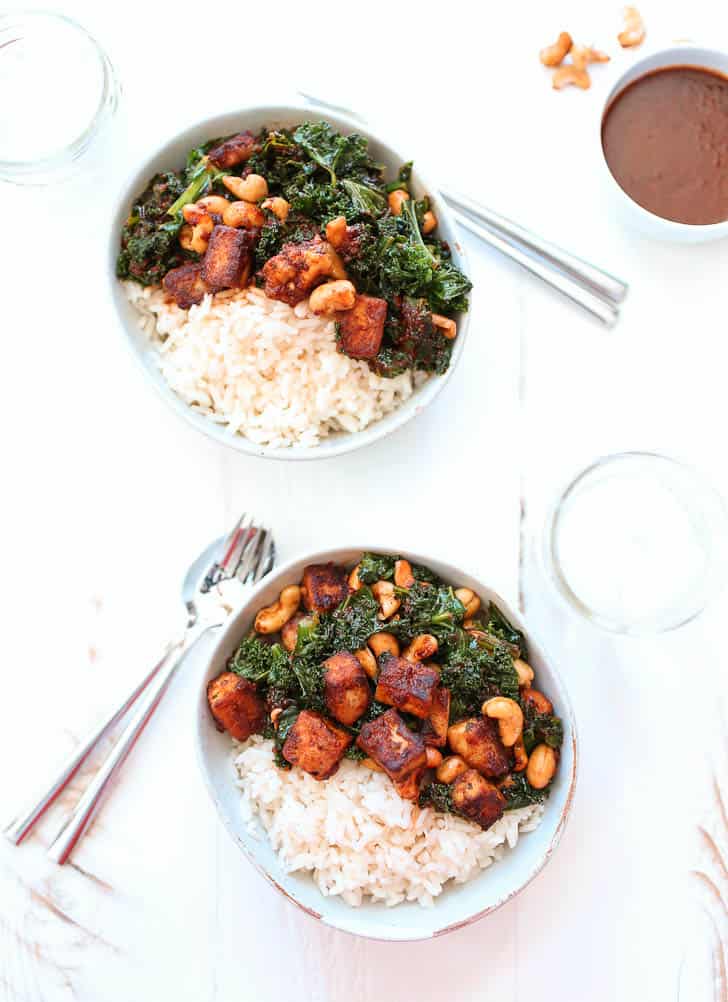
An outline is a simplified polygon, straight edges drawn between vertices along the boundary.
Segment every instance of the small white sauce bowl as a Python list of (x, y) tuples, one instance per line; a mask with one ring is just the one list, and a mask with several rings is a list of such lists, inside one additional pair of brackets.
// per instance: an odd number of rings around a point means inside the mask
[(450, 883), (429, 909), (411, 901), (392, 908), (368, 901), (357, 908), (347, 905), (339, 896), (323, 897), (309, 873), (286, 874), (266, 837), (256, 838), (250, 833), (243, 817), (233, 761), (233, 747), (229, 734), (217, 732), (208, 708), (206, 690), (208, 681), (225, 669), (228, 660), (250, 628), (257, 609), (276, 600), (283, 586), (299, 582), (305, 565), (330, 561), (353, 565), (364, 551), (400, 552), (397, 547), (362, 546), (311, 553), (293, 560), (268, 575), (238, 610), (231, 615), (221, 633), (199, 681), (195, 737), (198, 760), (208, 792), (222, 822), (246, 858), (269, 883), (311, 917), (331, 927), (366, 938), (389, 941), (415, 941), (442, 935), (474, 922), (497, 909), (526, 887), (549, 861), (563, 833), (574, 800), (577, 766), (577, 741), (575, 721), (566, 689), (554, 665), (520, 615), (478, 577), (429, 554), (403, 553), (411, 561), (429, 566), (445, 580), (477, 591), (485, 605), (492, 600), (527, 637), (530, 662), (536, 673), (537, 687), (550, 697), (564, 725), (564, 740), (558, 769), (540, 826), (532, 832), (521, 835), (514, 850), (505, 850), (504, 857), (463, 884)]
[(624, 89), (635, 80), (655, 70), (679, 66), (711, 70), (728, 77), (728, 53), (688, 43), (654, 51), (640, 59), (621, 75), (608, 94), (599, 121), (599, 134), (598, 139), (606, 182), (619, 215), (624, 222), (647, 236), (664, 240), (683, 243), (699, 243), (728, 237), (728, 220), (718, 223), (699, 225), (682, 223), (666, 219), (642, 207), (623, 190), (614, 177), (605, 158), (602, 142), (602, 126), (606, 115), (613, 102)]
[[(283, 448), (259, 445), (193, 410), (170, 388), (158, 367), (155, 348), (139, 326), (139, 314), (126, 297), (115, 268), (121, 231), (134, 199), (144, 190), (150, 178), (159, 171), (179, 169), (184, 163), (189, 150), (209, 139), (248, 129), (256, 133), (264, 127), (277, 128), (290, 127), (307, 120), (326, 121), (343, 134), (357, 133), (368, 139), (373, 158), (384, 164), (388, 181), (395, 179), (400, 166), (413, 157), (413, 151), (400, 153), (366, 126), (339, 113), (322, 112), (305, 104), (245, 108), (206, 119), (165, 142), (141, 164), (124, 186), (116, 202), (108, 249), (108, 273), (111, 293), (127, 343), (157, 392), (176, 413), (203, 434), (242, 453), (281, 460), (308, 460), (331, 457), (355, 450), (385, 437), (417, 416), (438, 394), (454, 371), (463, 352), (471, 310), (457, 317), (458, 334), (454, 342), (450, 366), (445, 374), (432, 376), (397, 409), (359, 432), (332, 434), (313, 447), (295, 446)], [(450, 245), (453, 263), (469, 276), (469, 269), (454, 219), (435, 185), (424, 177), (415, 159), (412, 181), (413, 191), (420, 197), (427, 193), (438, 220), (438, 235)]]

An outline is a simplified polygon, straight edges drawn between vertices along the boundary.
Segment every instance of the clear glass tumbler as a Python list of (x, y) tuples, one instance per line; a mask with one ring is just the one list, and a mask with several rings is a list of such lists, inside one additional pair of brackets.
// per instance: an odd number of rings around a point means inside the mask
[(108, 57), (95, 40), (81, 25), (63, 15), (41, 11), (16, 11), (0, 15), (0, 179), (20, 184), (47, 184), (75, 174), (88, 160), (102, 133), (106, 131), (117, 107), (119, 87), (115, 71)]
[(723, 585), (728, 565), (728, 512), (723, 498), (698, 472), (662, 455), (635, 452), (603, 457), (580, 473), (560, 494), (547, 517), (542, 540), (543, 560), (547, 574), (564, 600), (597, 626), (619, 633), (637, 635), (660, 632), (681, 626), (699, 614)]

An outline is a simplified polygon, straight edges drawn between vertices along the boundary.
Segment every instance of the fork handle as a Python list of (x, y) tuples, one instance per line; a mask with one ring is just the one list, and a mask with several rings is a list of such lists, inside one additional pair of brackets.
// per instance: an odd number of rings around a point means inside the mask
[(179, 641), (175, 641), (163, 656), (133, 690), (122, 704), (90, 732), (64, 763), (53, 781), (42, 794), (36, 797), (4, 830), (3, 834), (13, 843), (19, 844), (67, 786), (83, 764), (99, 743), (107, 734), (124, 716), (163, 666), (170, 651), (179, 645)]
[(50, 859), (62, 865), (67, 861), (93, 819), (112, 780), (117, 774), (163, 697), (182, 660), (204, 634), (215, 625), (209, 623), (187, 632), (183, 640), (171, 645), (153, 672), (152, 678), (136, 712), (127, 725), (118, 741), (49, 847), (47, 853)]

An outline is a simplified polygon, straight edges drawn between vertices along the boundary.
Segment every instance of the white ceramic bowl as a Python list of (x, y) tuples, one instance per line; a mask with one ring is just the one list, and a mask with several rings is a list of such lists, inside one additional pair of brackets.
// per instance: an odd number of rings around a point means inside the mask
[(520, 616), (475, 574), (466, 572), (430, 554), (406, 553), (411, 561), (428, 565), (447, 581), (474, 589), (485, 603), (492, 599), (526, 635), (529, 643), (529, 659), (536, 672), (538, 687), (548, 695), (564, 722), (564, 744), (557, 774), (541, 825), (533, 832), (522, 835), (515, 849), (466, 884), (450, 885), (429, 909), (414, 903), (404, 903), (392, 908), (370, 902), (357, 908), (346, 905), (339, 897), (324, 897), (308, 875), (285, 874), (267, 840), (251, 838), (242, 817), (229, 735), (216, 731), (206, 701), (206, 683), (221, 672), (251, 624), (257, 609), (275, 600), (284, 585), (298, 582), (307, 563), (330, 561), (353, 565), (363, 551), (398, 552), (395, 548), (361, 546), (307, 554), (270, 573), (226, 624), (200, 680), (196, 728), (198, 759), (209, 794), (226, 829), (249, 861), (274, 887), (314, 918), (329, 926), (357, 935), (380, 940), (407, 941), (424, 939), (444, 934), (468, 924), (494, 911), (525, 887), (548, 862), (564, 830), (574, 795), (577, 761), (577, 739), (572, 710), (564, 684), (554, 666)]
[(728, 237), (728, 221), (702, 225), (685, 224), (665, 219), (647, 210), (632, 199), (621, 187), (613, 176), (604, 156), (601, 135), (602, 123), (609, 108), (617, 96), (632, 82), (649, 72), (663, 68), (678, 66), (687, 66), (712, 70), (728, 77), (728, 53), (713, 49), (686, 43), (656, 50), (646, 54), (621, 75), (608, 94), (599, 123), (598, 141), (602, 156), (603, 172), (619, 216), (627, 223), (645, 235), (660, 239), (684, 243), (698, 243)]
[[(414, 150), (399, 152), (365, 126), (338, 113), (320, 112), (307, 105), (277, 105), (244, 109), (206, 119), (166, 142), (142, 163), (125, 185), (117, 200), (117, 209), (110, 236), (108, 270), (112, 295), (127, 342), (154, 387), (172, 409), (199, 431), (216, 440), (241, 452), (262, 457), (286, 460), (306, 460), (331, 457), (355, 450), (378, 440), (402, 426), (422, 411), (438, 394), (454, 370), (462, 354), (470, 313), (462, 314), (457, 318), (458, 332), (448, 373), (433, 376), (394, 412), (360, 432), (331, 435), (315, 447), (276, 448), (258, 445), (239, 435), (231, 434), (228, 430), (190, 408), (170, 388), (159, 371), (153, 347), (139, 327), (138, 313), (129, 303), (115, 274), (115, 266), (121, 230), (134, 199), (145, 188), (152, 175), (161, 170), (178, 169), (185, 161), (188, 151), (200, 143), (213, 137), (247, 129), (257, 132), (265, 126), (273, 128), (289, 127), (305, 120), (326, 121), (343, 134), (359, 133), (368, 139), (373, 157), (385, 165), (388, 179), (394, 179), (401, 164), (412, 158)], [(449, 243), (454, 263), (468, 275), (468, 267), (455, 223), (437, 188), (423, 176), (416, 160), (411, 183), (418, 196), (429, 195), (439, 222), (439, 236)]]

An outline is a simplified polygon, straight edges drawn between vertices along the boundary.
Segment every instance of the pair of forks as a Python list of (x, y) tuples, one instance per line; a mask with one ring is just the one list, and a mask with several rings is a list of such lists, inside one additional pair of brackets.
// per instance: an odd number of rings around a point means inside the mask
[(60, 865), (66, 862), (90, 825), (112, 780), (118, 772), (162, 699), (182, 661), (203, 635), (224, 623), (231, 604), (238, 604), (246, 590), (259, 582), (272, 568), (275, 558), (275, 548), (271, 531), (257, 524), (251, 516), (243, 514), (228, 535), (209, 544), (191, 564), (183, 580), (181, 596), (186, 618), (184, 628), (168, 645), (161, 659), (134, 689), (123, 703), (83, 740), (63, 766), (50, 786), (10, 823), (4, 831), (5, 836), (15, 844), (19, 844), (67, 786), (94, 750), (131, 709), (136, 710), (107, 758), (48, 848), (48, 856)]

